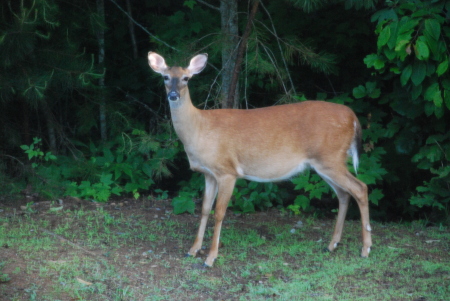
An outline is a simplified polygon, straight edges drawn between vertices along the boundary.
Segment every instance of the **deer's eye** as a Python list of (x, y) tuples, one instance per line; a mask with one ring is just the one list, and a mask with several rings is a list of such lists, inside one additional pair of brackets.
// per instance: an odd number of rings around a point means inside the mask
[(189, 78), (190, 77), (183, 77), (183, 79), (182, 79), (184, 82), (188, 82)]
[(165, 75), (164, 77), (163, 75), (163, 79), (166, 81), (169, 80), (169, 76)]

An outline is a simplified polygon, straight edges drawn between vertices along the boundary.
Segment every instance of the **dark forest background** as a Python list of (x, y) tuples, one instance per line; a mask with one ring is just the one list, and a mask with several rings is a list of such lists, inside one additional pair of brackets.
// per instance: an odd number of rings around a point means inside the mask
[[(172, 198), (175, 212), (193, 212), (195, 203), (202, 194), (203, 176), (190, 172), (183, 148), (171, 126), (170, 115), (161, 78), (150, 70), (147, 61), (147, 51), (156, 51), (165, 57), (169, 65), (186, 66), (192, 56), (198, 53), (209, 53), (209, 63), (206, 69), (190, 83), (191, 96), (196, 106), (205, 109), (229, 107), (246, 109), (316, 99), (346, 104), (356, 112), (364, 128), (363, 151), (358, 177), (369, 185), (372, 217), (381, 220), (403, 220), (419, 218), (430, 223), (448, 223), (450, 198), (450, 110), (449, 44), (450, 34), (449, 1), (303, 0), (266, 0), (262, 1), (212, 0), (160, 1), (138, 0), (24, 0), (0, 2), (0, 202), (33, 201), (40, 199), (56, 199), (66, 195), (104, 202), (119, 196), (139, 198)], [(309, 212), (328, 215), (337, 205), (329, 188), (313, 173), (307, 172), (286, 183), (262, 184), (239, 181), (231, 205), (233, 210), (247, 212), (277, 206), (294, 214)], [(240, 68), (239, 74), (233, 72), (236, 62)]]

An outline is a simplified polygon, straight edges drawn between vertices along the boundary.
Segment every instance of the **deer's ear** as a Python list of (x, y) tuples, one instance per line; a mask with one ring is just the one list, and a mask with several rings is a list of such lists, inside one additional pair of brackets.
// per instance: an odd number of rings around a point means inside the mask
[(154, 52), (149, 52), (148, 54), (148, 58), (149, 66), (156, 72), (162, 74), (167, 68), (167, 66), (163, 57), (160, 55)]
[(201, 54), (197, 55), (192, 58), (188, 67), (187, 68), (191, 74), (192, 75), (200, 73), (206, 66), (207, 58), (208, 60), (208, 56), (205, 52), (205, 54)]

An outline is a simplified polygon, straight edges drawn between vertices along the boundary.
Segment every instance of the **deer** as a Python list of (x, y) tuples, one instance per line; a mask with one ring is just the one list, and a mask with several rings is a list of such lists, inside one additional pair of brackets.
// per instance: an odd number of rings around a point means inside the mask
[(287, 180), (300, 173), (307, 168), (314, 169), (325, 182), (329, 184), (337, 196), (339, 203), (337, 218), (331, 241), (326, 249), (331, 252), (336, 249), (341, 238), (346, 215), (351, 196), (355, 199), (360, 211), (362, 227), (362, 257), (368, 257), (372, 245), (369, 213), (367, 185), (351, 174), (347, 166), (347, 157), (352, 157), (355, 173), (358, 167), (362, 141), (362, 131), (360, 123), (353, 110), (344, 105), (316, 100), (251, 109), (220, 109), (200, 110), (193, 105), (188, 88), (188, 83), (192, 76), (200, 73), (207, 66), (208, 54), (198, 54), (191, 59), (188, 67), (184, 68), (176, 66), (168, 67), (163, 57), (155, 52), (148, 52), (148, 62), (151, 69), (163, 77), (173, 125), (177, 135), (183, 144), (191, 169), (204, 174), (205, 184), (199, 228), (194, 243), (186, 255), (195, 256), (202, 247), (206, 226), (215, 199), (214, 230), (210, 249), (203, 266), (211, 267), (217, 258), (222, 224), (237, 178), (260, 182), (269, 182)]

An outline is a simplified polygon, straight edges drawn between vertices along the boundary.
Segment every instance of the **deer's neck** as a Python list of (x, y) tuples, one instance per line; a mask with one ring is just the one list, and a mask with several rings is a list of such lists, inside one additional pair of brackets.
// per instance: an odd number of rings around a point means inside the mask
[(174, 128), (177, 134), (185, 146), (191, 141), (198, 131), (198, 124), (200, 115), (200, 110), (195, 107), (192, 103), (187, 86), (184, 92), (180, 97), (179, 101), (170, 102), (170, 107), (172, 120)]

